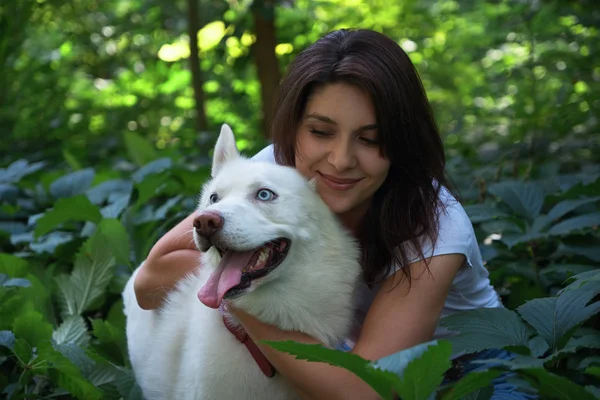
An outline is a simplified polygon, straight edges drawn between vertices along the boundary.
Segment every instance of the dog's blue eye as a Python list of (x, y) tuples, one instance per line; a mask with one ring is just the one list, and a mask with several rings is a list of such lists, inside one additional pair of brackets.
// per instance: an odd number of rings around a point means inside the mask
[(272, 200), (276, 197), (275, 193), (268, 189), (260, 189), (257, 193), (256, 198), (259, 200), (264, 201), (268, 201)]
[(216, 193), (212, 193), (214, 194), (211, 194), (210, 199), (209, 197), (210, 204), (216, 203), (219, 199), (217, 194)]

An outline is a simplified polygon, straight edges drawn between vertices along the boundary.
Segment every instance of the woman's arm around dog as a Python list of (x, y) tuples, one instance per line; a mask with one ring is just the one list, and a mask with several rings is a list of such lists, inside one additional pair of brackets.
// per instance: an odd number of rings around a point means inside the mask
[[(457, 272), (464, 262), (464, 255), (450, 254), (431, 257), (428, 271), (423, 261), (409, 265), (413, 278), (409, 288), (409, 282), (404, 279), (398, 284), (398, 277), (391, 276), (382, 285), (367, 315), (359, 338), (352, 352), (368, 360), (375, 360), (432, 339), (436, 327), (450, 287)], [(275, 367), (296, 389), (305, 399), (378, 399), (378, 395), (365, 383), (349, 371), (322, 363), (307, 362), (275, 350), (269, 346), (257, 343), (262, 340), (290, 340), (312, 344), (319, 343), (309, 336), (293, 332), (283, 332), (272, 326), (265, 324), (238, 309), (232, 309), (248, 333)]]

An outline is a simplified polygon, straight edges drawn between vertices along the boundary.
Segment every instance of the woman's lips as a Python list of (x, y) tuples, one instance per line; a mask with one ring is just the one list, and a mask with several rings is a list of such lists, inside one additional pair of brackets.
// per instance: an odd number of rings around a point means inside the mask
[(354, 187), (357, 183), (364, 178), (352, 179), (345, 178), (341, 178), (334, 176), (325, 174), (318, 172), (319, 175), (323, 178), (322, 181), (329, 187), (334, 190), (341, 191), (349, 190)]

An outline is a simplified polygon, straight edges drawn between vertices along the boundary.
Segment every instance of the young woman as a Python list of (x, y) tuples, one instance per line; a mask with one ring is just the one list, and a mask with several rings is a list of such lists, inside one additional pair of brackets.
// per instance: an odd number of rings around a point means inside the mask
[[(343, 349), (373, 360), (432, 339), (443, 337), (446, 332), (438, 326), (439, 318), (460, 310), (503, 306), (489, 281), (469, 218), (448, 189), (443, 147), (429, 103), (417, 72), (406, 53), (390, 38), (370, 30), (339, 30), (326, 35), (297, 56), (281, 84), (272, 130), (274, 143), (254, 157), (295, 167), (306, 177), (316, 179), (319, 195), (362, 244), (364, 284), (362, 307), (356, 311), (360, 322), (354, 335), (342, 345)], [(140, 306), (147, 309), (158, 308), (165, 294), (182, 275), (197, 266), (198, 253), (191, 241), (192, 214), (158, 241), (151, 251), (137, 278), (135, 290)], [(261, 349), (272, 364), (307, 399), (360, 399), (377, 398), (377, 394), (350, 372), (320, 363), (309, 363), (261, 345)], [(314, 339), (295, 332), (282, 332), (238, 310), (232, 310), (253, 340), (292, 340), (308, 343), (317, 343)]]

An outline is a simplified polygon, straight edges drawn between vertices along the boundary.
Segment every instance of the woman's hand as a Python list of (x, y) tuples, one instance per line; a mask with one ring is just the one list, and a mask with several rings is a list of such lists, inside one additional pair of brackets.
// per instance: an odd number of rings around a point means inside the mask
[(134, 289), (139, 306), (146, 310), (158, 308), (168, 293), (181, 278), (199, 266), (201, 253), (196, 247), (193, 240), (193, 221), (196, 215), (195, 211), (169, 231), (154, 245), (139, 271), (134, 282)]

